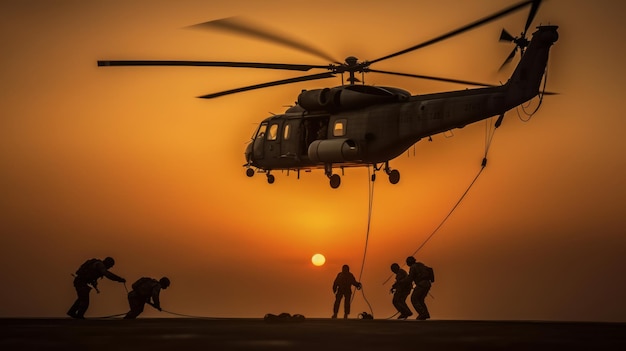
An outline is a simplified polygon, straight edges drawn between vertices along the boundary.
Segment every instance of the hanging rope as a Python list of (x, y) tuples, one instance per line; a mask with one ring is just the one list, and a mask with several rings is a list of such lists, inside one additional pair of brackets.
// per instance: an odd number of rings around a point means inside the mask
[(520, 108), (516, 109), (518, 116), (519, 119), (524, 122), (529, 122), (532, 117), (538, 110), (542, 104), (543, 98), (545, 95), (545, 91), (547, 83), (548, 75), (548, 70), (547, 65), (544, 72), (543, 86), (541, 90), (538, 95), (539, 96), (539, 100), (538, 104), (535, 109), (531, 112), (526, 112), (526, 108), (530, 107), (530, 101), (529, 101), (527, 106), (521, 105), (521, 109), (523, 112), (527, 117), (528, 118), (523, 118), (520, 114), (519, 109)]
[(93, 317), (89, 319), (108, 319), (123, 316), (124, 316), (128, 313), (122, 313), (120, 314), (116, 314), (107, 316)]
[[(491, 126), (489, 122), (493, 119), (489, 119), (487, 122), (486, 136), (485, 143), (486, 141), (484, 157), (482, 161), (481, 166), (478, 172), (469, 185), (452, 208), (440, 223), (426, 239), (422, 243), (410, 256), (415, 256), (428, 242), (439, 230), (446, 222), (457, 208), (473, 186), (485, 168), (487, 164), (487, 155), (497, 128), (497, 126)], [(394, 275), (390, 275), (383, 283), (384, 286)]]
[[(365, 243), (364, 251), (358, 281), (361, 281), (364, 269), (367, 252), (370, 231), (371, 225), (371, 221), (373, 205), (374, 189), (374, 182), (372, 178), (370, 166), (368, 166), (368, 208), (367, 225)], [(370, 310), (370, 314), (373, 315), (373, 310), (370, 304), (365, 295), (363, 287), (362, 286), (360, 290), (363, 297)], [(353, 291), (351, 302), (354, 300), (355, 295)]]
[(229, 319), (229, 318), (209, 317), (203, 316), (199, 316), (183, 314), (173, 312), (162, 309), (161, 312), (164, 312), (173, 315), (181, 317), (199, 319), (205, 319), (216, 320)]

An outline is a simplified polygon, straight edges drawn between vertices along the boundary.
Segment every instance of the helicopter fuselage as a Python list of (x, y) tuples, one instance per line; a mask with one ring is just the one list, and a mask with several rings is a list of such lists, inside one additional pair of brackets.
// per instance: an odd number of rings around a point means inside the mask
[(257, 167), (260, 171), (324, 168), (328, 171), (334, 167), (348, 167), (358, 165), (373, 165), (394, 159), (422, 138), (457, 128), (488, 118), (500, 115), (538, 95), (548, 56), (549, 48), (558, 39), (557, 26), (540, 26), (518, 66), (507, 83), (499, 86), (411, 96), (408, 92), (397, 88), (351, 85), (302, 92), (299, 97), (299, 104), (291, 108), (284, 114), (269, 117), (262, 121), (246, 151), (246, 167)]
[(330, 113), (326, 112), (311, 113), (302, 109), (294, 108), (284, 114), (269, 117), (262, 122), (254, 136), (246, 155), (252, 166), (264, 169), (322, 168), (326, 163), (348, 166), (358, 164), (375, 164), (391, 160), (401, 154), (422, 138), (466, 125), (504, 112), (505, 91), (503, 87), (494, 87), (407, 97), (404, 101), (381, 104), (354, 110)]

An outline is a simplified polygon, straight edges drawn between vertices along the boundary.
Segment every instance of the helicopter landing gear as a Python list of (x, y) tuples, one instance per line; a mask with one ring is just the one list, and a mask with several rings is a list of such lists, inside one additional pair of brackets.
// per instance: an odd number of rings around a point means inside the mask
[(329, 179), (331, 188), (335, 189), (339, 187), (341, 183), (341, 177), (337, 174), (333, 174), (332, 171), (332, 165), (330, 164), (326, 164), (325, 167), (325, 173), (326, 175)]
[(268, 184), (273, 184), (275, 180), (275, 179), (274, 175), (270, 174), (268, 170), (267, 175), (267, 180)]
[(335, 189), (339, 187), (341, 183), (341, 179), (339, 175), (337, 174), (333, 174), (329, 177), (330, 179), (330, 184), (331, 188)]
[(396, 184), (399, 182), (400, 178), (400, 174), (398, 170), (390, 170), (388, 174), (389, 180), (391, 184)]
[[(392, 184), (396, 184), (399, 182), (400, 178), (400, 171), (396, 170), (390, 168), (389, 165), (388, 161), (384, 163), (384, 170), (387, 175), (388, 175), (389, 181)], [(376, 174), (375, 172), (380, 170), (381, 169), (380, 165), (378, 168), (375, 164), (374, 167), (374, 172), (371, 176), (371, 180), (373, 183), (376, 179)]]
[(249, 177), (253, 177), (255, 172), (254, 171), (252, 168), (247, 168), (246, 171), (246, 175)]
[(400, 178), (400, 174), (398, 170), (393, 170), (389, 167), (389, 163), (387, 162), (385, 162), (384, 170), (386, 174), (387, 174), (389, 178), (389, 182), (392, 184), (396, 184), (399, 182)]

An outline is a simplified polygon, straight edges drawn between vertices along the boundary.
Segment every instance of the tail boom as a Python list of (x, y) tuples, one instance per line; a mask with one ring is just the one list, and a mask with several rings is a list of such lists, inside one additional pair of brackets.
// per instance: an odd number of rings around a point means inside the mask
[(542, 79), (545, 72), (549, 54), (550, 47), (558, 40), (557, 26), (539, 26), (536, 32), (534, 32), (531, 41), (522, 58), (509, 80), (505, 85), (506, 91), (505, 105), (507, 110), (525, 102), (538, 95)]

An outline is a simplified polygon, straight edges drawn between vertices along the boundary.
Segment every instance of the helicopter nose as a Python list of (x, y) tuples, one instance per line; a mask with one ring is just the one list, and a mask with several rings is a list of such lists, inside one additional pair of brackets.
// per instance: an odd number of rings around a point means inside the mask
[(246, 162), (248, 162), (248, 163), (252, 161), (252, 142), (248, 143), (248, 144), (244, 153), (245, 155)]

